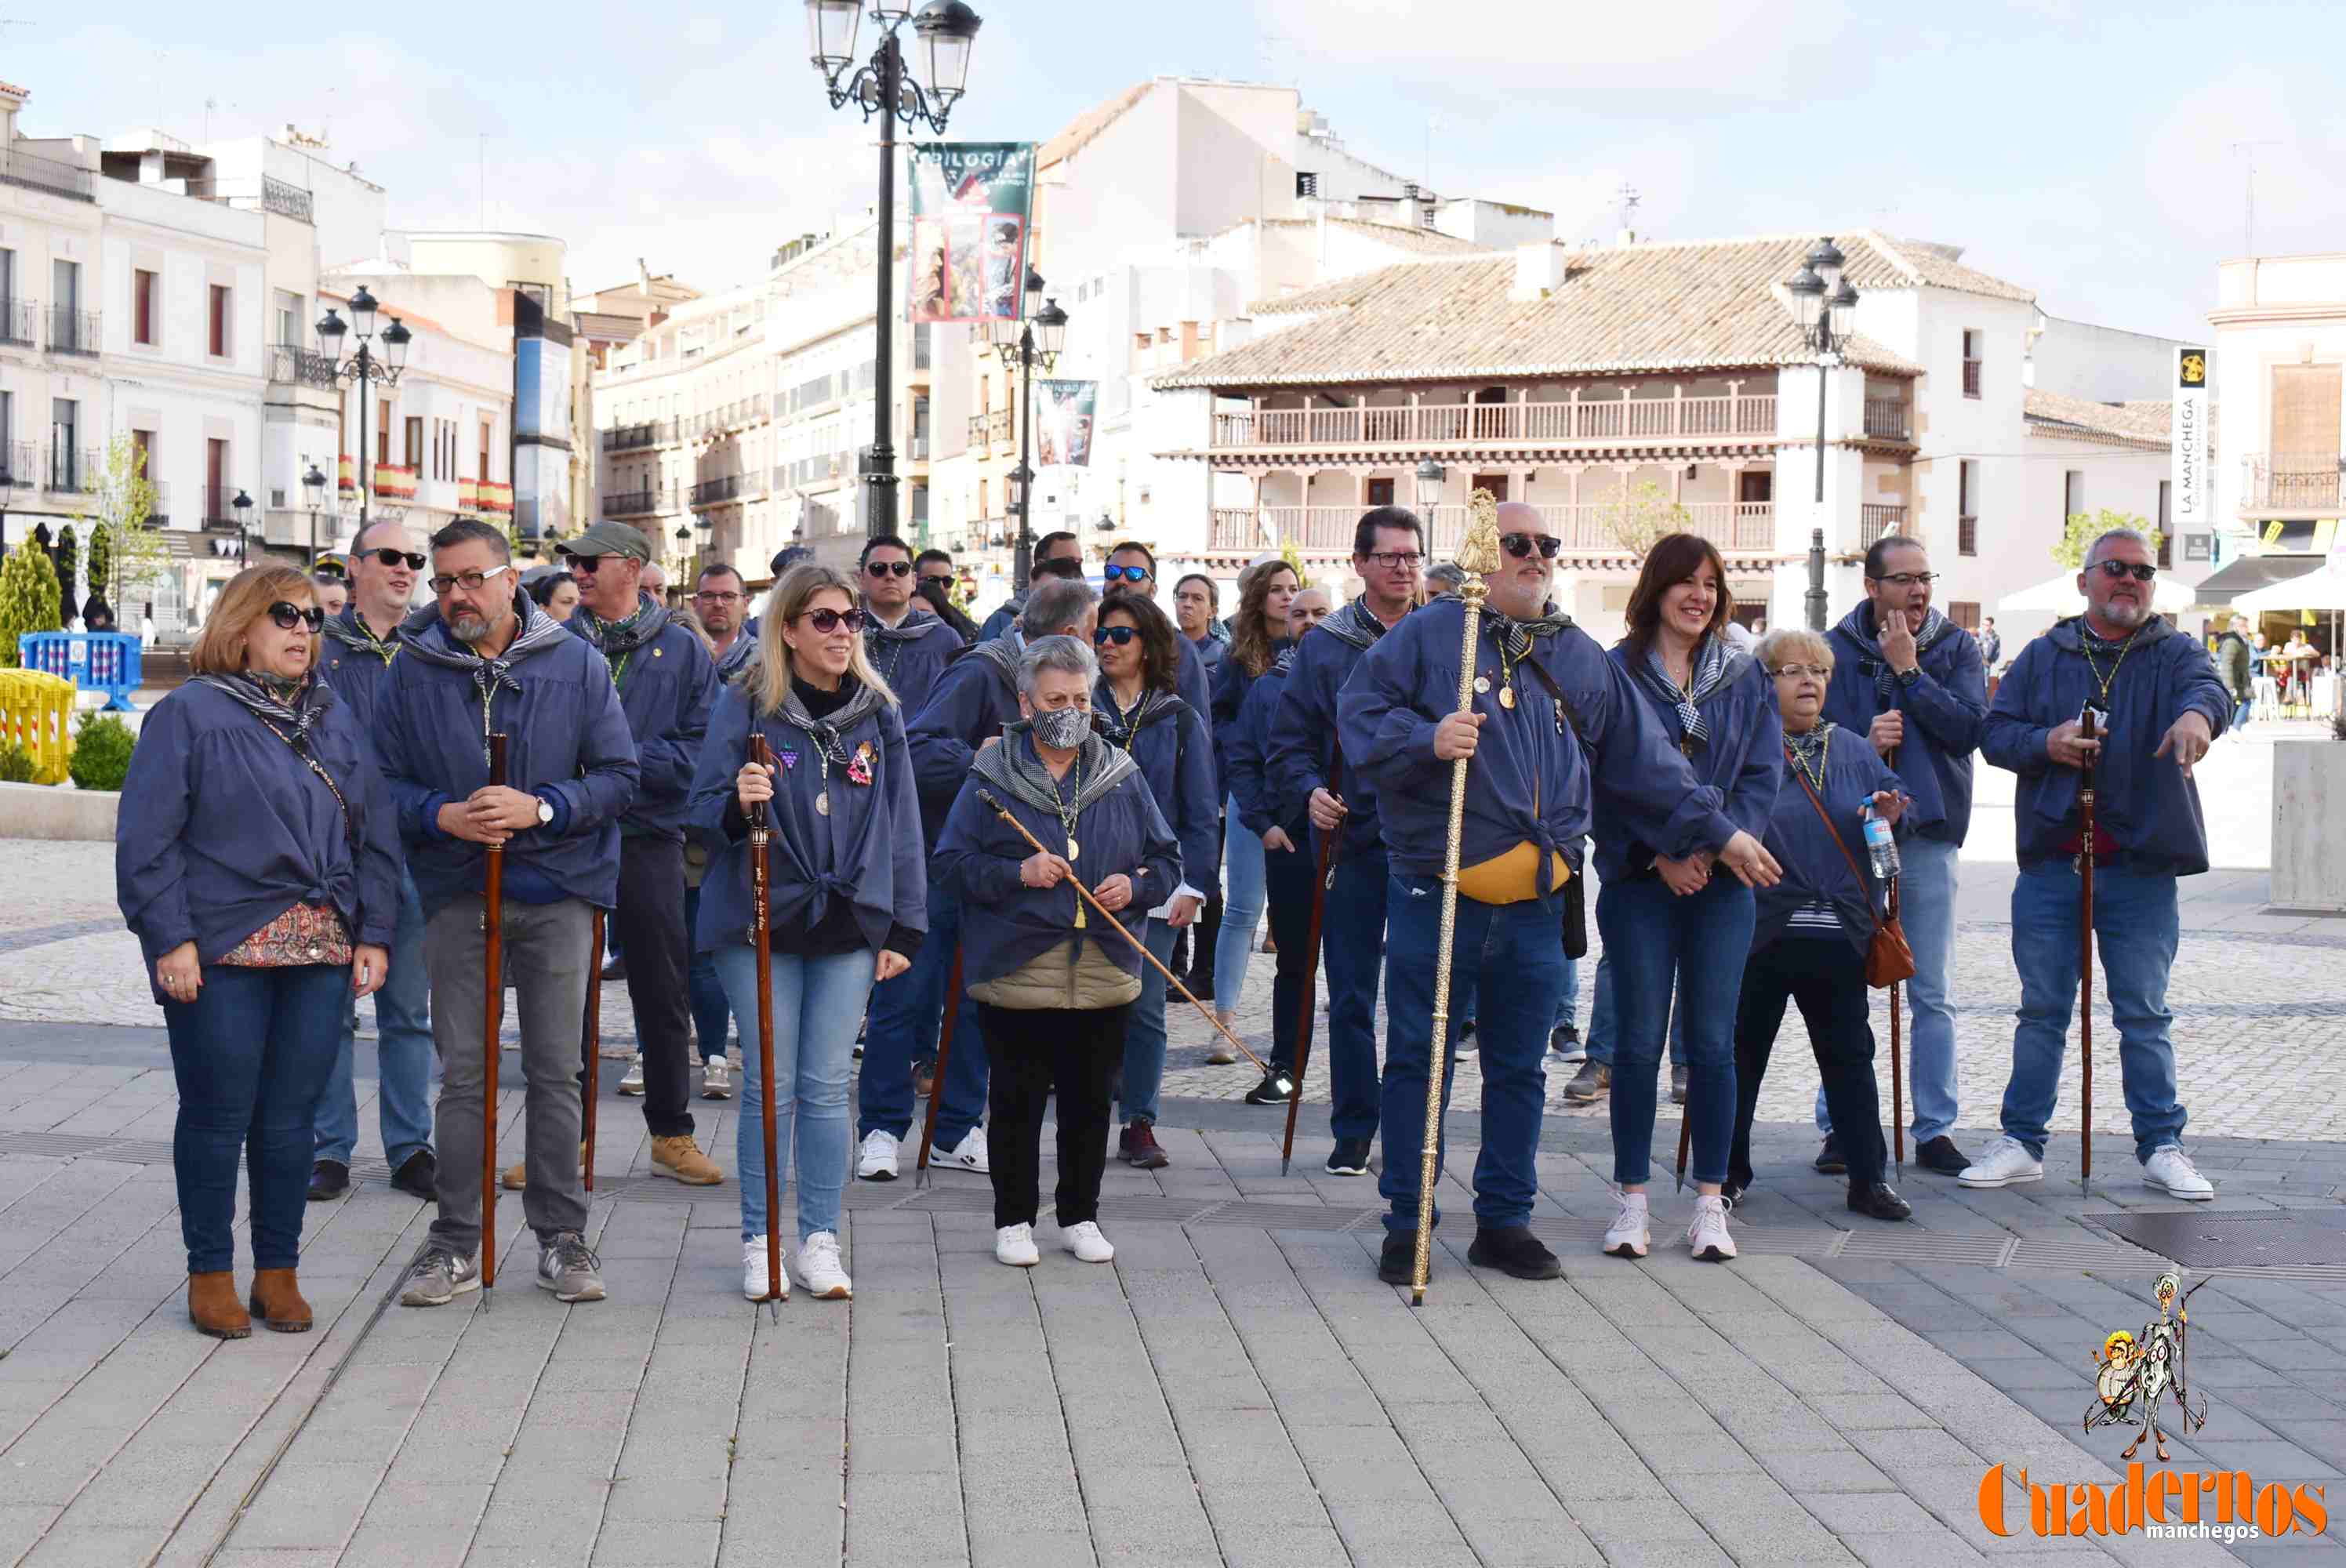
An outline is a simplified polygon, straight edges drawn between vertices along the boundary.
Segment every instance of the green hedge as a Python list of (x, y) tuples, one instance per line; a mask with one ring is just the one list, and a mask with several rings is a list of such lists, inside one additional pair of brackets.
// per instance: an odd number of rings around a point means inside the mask
[(116, 715), (92, 712), (84, 715), (76, 725), (75, 748), (69, 764), (70, 776), (76, 787), (84, 790), (119, 791), (126, 778), (136, 742), (131, 728)]

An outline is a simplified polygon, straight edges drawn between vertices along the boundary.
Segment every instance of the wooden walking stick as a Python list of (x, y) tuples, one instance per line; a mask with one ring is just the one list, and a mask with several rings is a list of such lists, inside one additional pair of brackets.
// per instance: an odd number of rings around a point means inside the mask
[[(2091, 1128), (2093, 1082), (2092, 1048), (2092, 999), (2094, 952), (2094, 887), (2096, 840), (2096, 772), (2090, 754), (2084, 769), (2079, 798), (2081, 809), (2081, 850), (2078, 860), (2081, 881), (2080, 933), (2081, 937), (2080, 1012), (2082, 1085), (2081, 1108), (2081, 1194), (2089, 1192), (2091, 1173)], [(2081, 711), (2081, 739), (2096, 741), (2099, 715), (2088, 706)]]
[(916, 1161), (915, 1187), (925, 1185), (939, 1108), (944, 1095), (949, 1054), (957, 1016), (962, 988), (963, 950), (957, 942), (949, 972), (936, 1057), (933, 1065), (931, 1086)]
[[(495, 1209), (498, 1194), (496, 1149), (500, 1038), (503, 995), (502, 974), (503, 845), (495, 842), (484, 847), (484, 1066), (482, 1153), (481, 1279), (484, 1308), (491, 1298), (496, 1274)], [(489, 784), (501, 788), (506, 786), (508, 769), (508, 738), (501, 732), (487, 736)]]
[[(1332, 881), (1334, 852), (1345, 827), (1341, 816), (1338, 824), (1324, 835), (1318, 860), (1305, 952), (1303, 981), (1297, 1024), (1293, 1087), (1290, 1095), (1281, 1156), (1281, 1177), (1289, 1175), (1315, 1012), (1315, 978), (1321, 957), (1325, 898)], [(1336, 744), (1328, 779), (1334, 783), (1341, 768), (1341, 739)]]
[(1681, 1125), (1678, 1141), (1676, 1169), (1677, 1190), (1682, 1192), (1685, 1186), (1690, 1149), (1690, 1107), (1681, 1106)]
[(606, 939), (606, 912), (599, 908), (593, 911), (583, 1030), (582, 1170), (584, 1190), (590, 1194), (595, 1190), (594, 1143), (597, 1132), (597, 1108), (599, 1091), (599, 1024), (602, 983), (600, 974)]
[[(1450, 1065), (1448, 1029), (1464, 815), (1470, 756), (1455, 758), (1452, 769), (1428, 1069), (1428, 1084), (1420, 1165), (1420, 1187), (1411, 1305), (1423, 1305), (1429, 1274), (1434, 1187), (1438, 1176), (1443, 1089)], [(1480, 621), (1487, 587), (1484, 578), (1500, 567), (1495, 497), (1479, 489), (1473, 494), (1470, 520), (1454, 560), (1465, 574), (1458, 592), (1464, 606), (1457, 713), (1474, 712)]]
[[(1087, 903), (1116, 931), (1187, 1000), (1258, 1070), (1270, 1076), (1270, 1068), (1202, 1003), (1113, 913), (1101, 905), (1092, 891), (1072, 874), (1066, 879), (1084, 902)], [(982, 800), (1039, 853), (1052, 853), (987, 790), (982, 788), (977, 791)], [(1078, 929), (1083, 924), (1080, 907), (1077, 912)]]
[[(770, 962), (770, 805), (761, 801), (749, 832), (752, 907), (750, 931), (756, 967), (756, 980), (766, 1212), (766, 1250), (769, 1271), (767, 1294), (761, 1298), (778, 1321), (783, 1280), (780, 1244), (779, 1181)], [(763, 733), (752, 730), (749, 742), (749, 760), (773, 775), (771, 753)]]

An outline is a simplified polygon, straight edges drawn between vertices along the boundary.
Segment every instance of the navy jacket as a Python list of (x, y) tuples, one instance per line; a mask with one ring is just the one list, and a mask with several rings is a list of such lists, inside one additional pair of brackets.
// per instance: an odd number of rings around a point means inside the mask
[[(981, 788), (990, 792), (1047, 849), (1063, 853), (1066, 836), (1061, 818), (1022, 800), (1000, 782), (1006, 759), (989, 753), (964, 783), (933, 856), (933, 871), (967, 909), (961, 933), (964, 983), (976, 985), (1010, 974), (1066, 940), (1092, 941), (1127, 973), (1138, 974), (1142, 962), (1134, 945), (1099, 931), (1100, 915), (1085, 905), (1086, 929), (1075, 930), (1078, 896), (1066, 880), (1047, 890), (1027, 888), (1020, 879), (1020, 865), (1035, 851), (978, 797)], [(1148, 910), (1162, 903), (1180, 879), (1179, 848), (1137, 768), (1126, 754), (1094, 736), (1081, 754), (1086, 781), (1113, 777), (1113, 784), (1083, 807), (1077, 818), (1076, 874), (1090, 887), (1118, 872), (1133, 878), (1135, 895), (1117, 919), (1135, 934), (1145, 926)], [(1018, 746), (1031, 761), (1035, 757), (1031, 736), (1022, 722), (994, 751)], [(1073, 799), (1074, 769), (1057, 783), (1061, 801)]]
[[(2074, 854), (2081, 771), (2048, 761), (2045, 740), (2051, 729), (2076, 718), (2089, 699), (2108, 712), (2108, 726), (2096, 772), (2096, 832), (2115, 838), (2120, 864), (2145, 874), (2189, 875), (2208, 870), (2207, 837), (2197, 788), (2169, 757), (2154, 757), (2169, 728), (2188, 711), (2204, 715), (2212, 738), (2225, 734), (2233, 707), (2203, 647), (2157, 616), (2147, 621), (2116, 669), (2106, 701), (2101, 699), (2078, 634), (2084, 617), (2062, 620), (2026, 646), (2004, 677), (1987, 722), (1984, 750), (1990, 763), (2018, 774), (2015, 796), (2016, 849), (2023, 868)], [(2104, 676), (2110, 676), (2111, 659), (2095, 656)]]
[(659, 625), (631, 654), (608, 658), (585, 616), (575, 613), (568, 624), (571, 630), (606, 658), (606, 667), (614, 672), (620, 702), (636, 750), (639, 777), (634, 800), (622, 818), (623, 832), (681, 841), (688, 797), (709, 712), (719, 687), (714, 665), (699, 637), (669, 619), (649, 594), (639, 594), (638, 614), (657, 616)]
[[(1784, 872), (1777, 886), (1756, 890), (1756, 921), (1752, 952), (1759, 952), (1785, 938), (1789, 918), (1797, 910), (1820, 900), (1831, 904), (1840, 919), (1842, 937), (1862, 954), (1871, 942), (1873, 919), (1886, 890), (1872, 876), (1864, 842), (1861, 809), (1879, 790), (1911, 792), (1882, 759), (1862, 731), (1841, 727), (1826, 735), (1822, 797), (1837, 830), (1865, 881), (1861, 886), (1818, 812), (1808, 789), (1787, 764), (1762, 841)], [(1908, 830), (1902, 819), (1900, 836)]]
[[(515, 834), (504, 848), (505, 889), (526, 902), (575, 897), (606, 909), (615, 907), (618, 870), (618, 823), (635, 798), (639, 771), (625, 714), (600, 652), (547, 620), (543, 611), (519, 594), (515, 604), (525, 619), (487, 709), (486, 727), (508, 735), (509, 787), (542, 797), (556, 809), (553, 823)], [(470, 669), (435, 662), (428, 655), (464, 649), (431, 609), (406, 623), (409, 646), (393, 663), (383, 691), (378, 748), (408, 850), (408, 865), (428, 915), (465, 894), (483, 891), (484, 847), (441, 833), (436, 820), (440, 805), (467, 798), (488, 781), (482, 688)], [(551, 629), (532, 637), (529, 628), (540, 624)]]
[(1368, 650), (1351, 640), (1365, 635), (1381, 641), (1386, 630), (1358, 599), (1328, 619), (1346, 618), (1343, 630), (1333, 629), (1325, 620), (1312, 634), (1298, 640), (1285, 695), (1269, 727), (1267, 767), (1281, 818), (1308, 809), (1312, 790), (1324, 788), (1343, 799), (1347, 809), (1341, 853), (1349, 860), (1382, 851), (1382, 836), (1374, 789), (1350, 760), (1340, 771), (1332, 769), (1336, 760), (1338, 696)]
[[(1131, 730), (1126, 730), (1113, 717), (1115, 701), (1105, 678), (1094, 692), (1094, 729), (1131, 755), (1179, 843), (1181, 869), (1176, 885), (1187, 885), (1203, 900), (1215, 865), (1220, 833), (1219, 799), (1217, 794), (1212, 745), (1202, 718), (1180, 698), (1156, 692), (1144, 698), (1142, 714)], [(1174, 891), (1168, 888), (1156, 901), (1160, 906)]]
[(165, 696), (146, 716), (125, 781), (117, 818), (117, 903), (150, 962), (192, 940), (200, 963), (210, 964), (298, 902), (332, 906), (354, 942), (391, 947), (400, 904), (400, 867), (394, 811), (379, 770), (350, 713), (329, 685), (321, 694), (328, 708), (312, 725), (306, 743), (348, 803), (349, 814), (291, 746), (227, 692), (193, 681)]
[[(1225, 657), (1214, 672), (1210, 709), (1215, 741), (1218, 787), (1226, 796), (1229, 792), (1229, 762), (1226, 732), (1235, 727), (1250, 689), (1260, 677), (1247, 670), (1242, 662), (1234, 657)], [(1273, 662), (1294, 645), (1290, 639), (1280, 638), (1272, 643), (1270, 652)]]
[[(809, 733), (777, 712), (753, 718), (777, 756), (776, 796), (769, 803), (769, 917), (773, 923), (821, 921), (833, 899), (848, 900), (869, 948), (887, 947), (892, 926), (926, 932), (926, 874), (921, 841), (915, 832), (917, 799), (898, 708), (883, 701), (836, 728), (836, 748), (862, 762), (870, 782), (859, 782), (835, 763), (826, 779)], [(700, 893), (695, 951), (747, 944), (752, 907), (748, 822), (739, 809), (734, 782), (747, 758), (754, 697), (740, 687), (729, 687), (718, 696), (688, 807), (690, 831), (711, 850)], [(817, 811), (814, 800), (827, 789), (829, 814)]]
[(868, 621), (864, 632), (867, 656), (874, 669), (894, 692), (902, 715), (916, 715), (925, 704), (938, 677), (965, 647), (957, 632), (924, 606), (914, 604), (901, 626), (891, 631)]
[(1024, 596), (1017, 596), (998, 606), (980, 627), (977, 639), (979, 643), (994, 640), (1015, 627), (1017, 624), (1024, 608)]
[[(1792, 787), (1783, 778), (1782, 730), (1772, 679), (1754, 658), (1731, 654), (1742, 667), (1698, 705), (1709, 738), (1688, 756), (1696, 779), (1724, 795), (1723, 811), (1734, 826), (1760, 839), (1765, 830), (1780, 788)], [(1686, 734), (1678, 710), (1635, 673), (1636, 657), (1625, 641), (1609, 651), (1608, 657), (1654, 715), (1668, 741), (1684, 753)], [(1649, 871), (1657, 851), (1651, 845), (1633, 838), (1599, 835), (1594, 854), (1598, 877), (1607, 882)]]
[(933, 850), (978, 751), (987, 738), (1000, 736), (1005, 725), (1021, 717), (1015, 676), (1020, 653), (1009, 638), (996, 638), (975, 645), (940, 675), (923, 708), (914, 714), (907, 727), (907, 740), (917, 786), (925, 842)]
[(354, 723), (357, 733), (372, 744), (381, 695), (391, 664), (394, 661), (401, 631), (395, 626), (387, 638), (372, 638), (359, 618), (355, 602), (328, 622), (318, 671), (331, 685)]
[(1182, 633), (1182, 640), (1190, 642), (1198, 656), (1210, 685), (1228, 653), (1228, 643), (1224, 638), (1210, 635), (1201, 639), (1191, 639)]
[(1271, 728), (1288, 688), (1294, 665), (1302, 648), (1317, 640), (1308, 635), (1255, 681), (1227, 735), (1228, 793), (1237, 803), (1240, 823), (1259, 836), (1275, 826), (1285, 830), (1299, 853), (1311, 848), (1307, 795), (1289, 800), (1273, 784), (1268, 769)]
[[(1474, 708), (1486, 716), (1468, 774), (1461, 865), (1477, 865), (1526, 842), (1562, 854), (1578, 873), (1585, 837), (1620, 838), (1642, 840), (1677, 858), (1725, 845), (1738, 830), (1723, 811), (1721, 791), (1698, 781), (1649, 708), (1599, 646), (1574, 626), (1534, 641), (1533, 652), (1571, 708), (1568, 719), (1558, 716), (1545, 684), (1527, 668), (1516, 672), (1515, 708), (1501, 705), (1501, 660), (1492, 616), (1484, 615), (1477, 646), (1477, 674), (1491, 682)], [(1446, 596), (1408, 616), (1368, 651), (1342, 691), (1339, 721), (1347, 760), (1374, 786), (1392, 868), (1408, 874), (1439, 876), (1443, 867), (1454, 763), (1435, 757), (1432, 739), (1439, 720), (1457, 711), (1464, 604)]]
[(1974, 754), (1985, 731), (1987, 701), (1984, 663), (1979, 645), (1971, 633), (1951, 625), (1919, 656), (1917, 677), (1886, 699), (1880, 693), (1877, 677), (1886, 667), (1880, 657), (1871, 602), (1861, 603), (1827, 635), (1835, 659), (1822, 717), (1863, 738), (1877, 715), (1894, 707), (1905, 715), (1905, 740), (1896, 751), (1897, 767), (1914, 798), (1901, 825), (1924, 839), (1961, 845), (1967, 835), (1974, 792)]

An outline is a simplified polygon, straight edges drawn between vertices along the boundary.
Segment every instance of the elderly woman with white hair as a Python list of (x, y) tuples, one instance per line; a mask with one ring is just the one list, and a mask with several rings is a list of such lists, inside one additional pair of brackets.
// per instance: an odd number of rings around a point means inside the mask
[(1770, 633), (1758, 645), (1757, 658), (1773, 678), (1787, 769), (1762, 841), (1784, 873), (1775, 887), (1759, 890), (1752, 948), (1744, 968), (1736, 1023), (1736, 1081), (1739, 1097), (1725, 1191), (1735, 1201), (1751, 1184), (1750, 1134), (1762, 1080), (1789, 1002), (1800, 1007), (1847, 1160), (1849, 1210), (1885, 1221), (1906, 1220), (1912, 1209), (1885, 1180), (1887, 1156), (1874, 1065), (1876, 1041), (1871, 1025), (1865, 956), (1882, 913), (1884, 892), (1864, 858), (1863, 813), (1869, 806), (1895, 827), (1908, 800), (1900, 780), (1860, 732), (1843, 730), (1821, 718), (1835, 657), (1825, 637), (1802, 628), (1782, 628)]
[(998, 1262), (1029, 1268), (1040, 1260), (1032, 1235), (1039, 1204), (1039, 1138), (1046, 1105), (1056, 1086), (1058, 1167), (1055, 1216), (1066, 1248), (1083, 1262), (1107, 1263), (1115, 1251), (1096, 1224), (1115, 1071), (1122, 1061), (1127, 1018), (1142, 990), (1140, 947), (1104, 926), (1076, 890), (1080, 880), (1134, 935), (1182, 882), (1179, 847), (1134, 759), (1092, 731), (1091, 697), (1100, 672), (1093, 650), (1070, 636), (1039, 637), (1023, 651), (1016, 676), (1022, 718), (1005, 724), (999, 742), (977, 752), (933, 855), (933, 874), (955, 892), (969, 915), (961, 927), (964, 972), (991, 1055), (991, 1166)]

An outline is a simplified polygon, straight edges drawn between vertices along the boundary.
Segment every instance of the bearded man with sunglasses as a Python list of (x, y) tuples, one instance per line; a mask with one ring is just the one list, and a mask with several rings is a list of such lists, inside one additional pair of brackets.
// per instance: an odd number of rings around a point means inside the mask
[[(434, 1059), (423, 949), (425, 918), (420, 894), (402, 858), (397, 919), (387, 976), (374, 996), (379, 1038), (378, 1120), (393, 1186), (427, 1200), (435, 1195), (436, 1166), (432, 1145), (431, 1073)], [(397, 658), (417, 580), (426, 563), (418, 537), (399, 522), (376, 522), (353, 541), (348, 604), (326, 621), (321, 674), (351, 712), (360, 735), (380, 737), (379, 711), (391, 665)], [(358, 1122), (353, 1079), (355, 1011), (346, 1013), (338, 1057), (317, 1108), (310, 1201), (331, 1201), (347, 1193)]]
[[(2039, 1180), (2080, 976), (2083, 769), (2093, 769), (2095, 799), (2094, 922), (2118, 1035), (2123, 1092), (2147, 1185), (2173, 1197), (2203, 1202), (2214, 1194), (2180, 1144), (2188, 1115), (2178, 1098), (2166, 991), (2179, 937), (2177, 878), (2208, 871), (2208, 841), (2192, 769), (2229, 724), (2232, 706), (2204, 647), (2153, 611), (2153, 551), (2142, 533), (2116, 528), (2093, 541), (2076, 583), (2087, 607), (2026, 645), (2003, 679), (1986, 721), (1984, 751), (1989, 762), (2017, 774), (2014, 809), (2020, 871), (2012, 894), (2012, 949), (2023, 992), (1998, 1140), (1958, 1178), (1967, 1187), (1995, 1187)], [(2082, 709), (2097, 711), (2096, 738), (2083, 737)]]
[(1562, 1265), (1527, 1227), (1536, 1191), (1535, 1156), (1545, 1101), (1543, 1061), (1563, 980), (1562, 893), (1589, 835), (1631, 837), (1678, 860), (1702, 854), (1752, 886), (1773, 886), (1781, 871), (1757, 840), (1724, 815), (1721, 791), (1700, 783), (1628, 675), (1547, 598), (1560, 540), (1537, 507), (1505, 502), (1497, 508), (1503, 551), (1475, 643), (1472, 711), (1459, 711), (1464, 602), (1445, 596), (1403, 617), (1368, 649), (1343, 688), (1337, 718), (1346, 762), (1374, 793), (1391, 864), (1386, 935), (1387, 1036), (1381, 1112), (1384, 1157), (1379, 1192), (1390, 1204), (1378, 1275), (1389, 1283), (1409, 1283), (1413, 1270), (1428, 1075), (1438, 1064), (1448, 1101), (1453, 1042), (1433, 1040), (1435, 978), (1454, 760), (1469, 758), (1454, 927), (1453, 995), (1478, 984), (1483, 1145), (1474, 1175), (1476, 1230), (1468, 1262), (1525, 1278), (1556, 1278)]
[(964, 647), (958, 633), (913, 596), (916, 566), (912, 547), (900, 537), (891, 535), (872, 537), (864, 544), (859, 562), (866, 656), (873, 669), (896, 695), (900, 711), (908, 721), (922, 710), (939, 674)]

